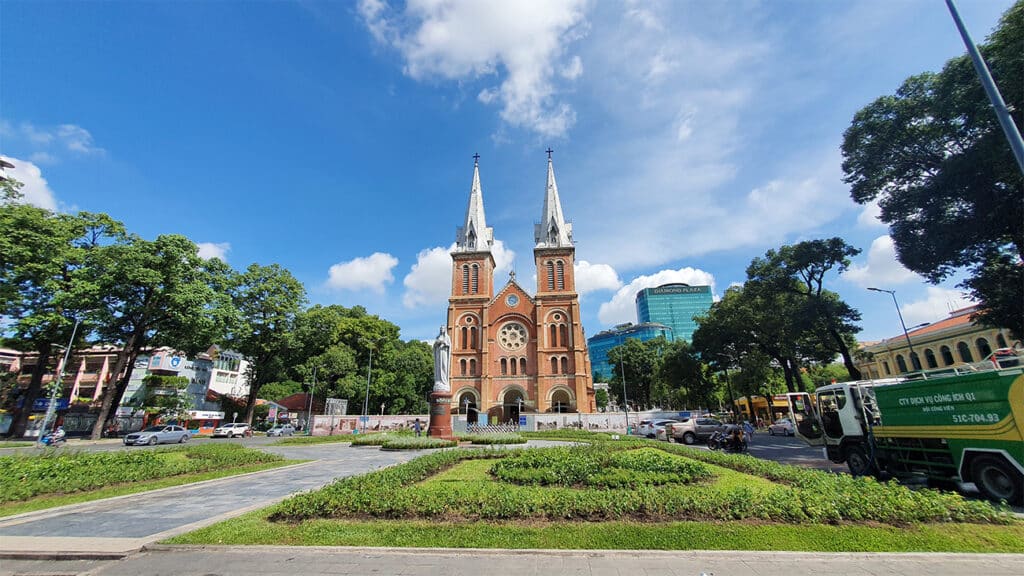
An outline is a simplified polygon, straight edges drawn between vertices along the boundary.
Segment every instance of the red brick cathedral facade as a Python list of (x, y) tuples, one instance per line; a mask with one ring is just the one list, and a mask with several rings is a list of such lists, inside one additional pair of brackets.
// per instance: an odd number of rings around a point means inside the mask
[(574, 248), (571, 225), (564, 220), (549, 153), (546, 189), (541, 223), (535, 225), (536, 295), (531, 295), (517, 282), (513, 271), (504, 286), (495, 291), (492, 229), (486, 226), (478, 163), (474, 165), (473, 181), (464, 225), (458, 229), (453, 258), (452, 286), (448, 309), (447, 324), (452, 343), (451, 382), (453, 412), (468, 413), (469, 422), (477, 421), (477, 414), (487, 414), (490, 421), (516, 421), (520, 413), (549, 412), (594, 412), (596, 408), (589, 361), (574, 279)]

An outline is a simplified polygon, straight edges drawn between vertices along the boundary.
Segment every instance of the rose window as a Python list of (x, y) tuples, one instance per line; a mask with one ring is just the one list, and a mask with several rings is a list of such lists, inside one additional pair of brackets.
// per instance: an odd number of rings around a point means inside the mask
[(506, 350), (517, 350), (523, 348), (526, 344), (528, 337), (527, 331), (522, 325), (515, 323), (507, 323), (498, 331), (498, 341)]

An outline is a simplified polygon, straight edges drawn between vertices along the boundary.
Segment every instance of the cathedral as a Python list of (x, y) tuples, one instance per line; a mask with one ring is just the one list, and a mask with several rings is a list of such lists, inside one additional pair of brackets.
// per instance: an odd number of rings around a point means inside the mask
[(521, 413), (594, 412), (596, 408), (589, 361), (574, 279), (574, 248), (571, 224), (566, 222), (562, 210), (549, 149), (546, 187), (540, 223), (535, 225), (536, 292), (532, 295), (517, 282), (514, 272), (510, 273), (508, 281), (496, 291), (494, 277), (495, 261), (492, 254), (493, 230), (486, 223), (478, 160), (476, 155), (468, 205), (463, 226), (457, 229), (456, 245), (452, 253), (453, 265), (447, 324), (452, 344), (451, 378), (452, 412), (466, 414), (470, 423), (476, 422), (481, 414), (487, 415), (490, 422), (516, 422)]

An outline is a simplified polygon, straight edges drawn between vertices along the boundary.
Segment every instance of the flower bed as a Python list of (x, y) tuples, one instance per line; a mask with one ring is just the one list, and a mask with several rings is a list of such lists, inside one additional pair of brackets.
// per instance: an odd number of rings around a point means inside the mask
[(481, 434), (460, 435), (458, 440), (476, 445), (496, 445), (519, 444), (527, 443), (528, 439), (517, 433), (485, 433)]
[(386, 450), (411, 450), (430, 449), (445, 448), (457, 446), (457, 442), (453, 440), (447, 440), (439, 438), (429, 437), (403, 436), (397, 436), (386, 439), (381, 445), (381, 449)]

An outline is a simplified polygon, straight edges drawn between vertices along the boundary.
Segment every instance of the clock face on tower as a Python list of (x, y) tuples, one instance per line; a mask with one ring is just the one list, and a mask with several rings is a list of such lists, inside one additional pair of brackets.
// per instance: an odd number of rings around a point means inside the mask
[(528, 333), (523, 325), (513, 322), (505, 324), (499, 331), (497, 337), (498, 341), (502, 347), (508, 350), (513, 351), (521, 349), (525, 346), (528, 339)]
[(519, 302), (519, 297), (514, 294), (510, 294), (506, 299), (506, 304), (511, 307), (516, 307)]

